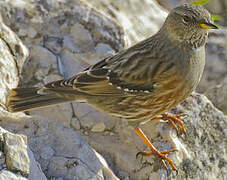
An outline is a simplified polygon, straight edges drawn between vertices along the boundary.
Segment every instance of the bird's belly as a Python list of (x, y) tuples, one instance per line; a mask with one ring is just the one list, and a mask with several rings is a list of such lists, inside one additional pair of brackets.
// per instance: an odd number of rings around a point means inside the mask
[(156, 92), (152, 93), (149, 95), (143, 98), (138, 98), (131, 100), (130, 105), (131, 103), (130, 108), (127, 109), (128, 113), (125, 113), (125, 114), (124, 118), (128, 120), (129, 124), (140, 124), (150, 120), (154, 117), (163, 113), (170, 110), (171, 109), (188, 97), (194, 89), (194, 87), (187, 86), (189, 85), (185, 83), (178, 84), (180, 83), (176, 83), (176, 86), (173, 85), (169, 86), (164, 86)]

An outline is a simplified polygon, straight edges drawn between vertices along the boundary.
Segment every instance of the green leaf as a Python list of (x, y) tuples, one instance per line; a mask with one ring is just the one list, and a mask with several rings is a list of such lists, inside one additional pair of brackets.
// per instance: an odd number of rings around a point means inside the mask
[(192, 4), (197, 5), (201, 5), (205, 4), (209, 2), (209, 0), (196, 0), (192, 2)]
[(211, 18), (213, 22), (220, 20), (221, 20), (222, 16), (213, 14), (211, 14)]

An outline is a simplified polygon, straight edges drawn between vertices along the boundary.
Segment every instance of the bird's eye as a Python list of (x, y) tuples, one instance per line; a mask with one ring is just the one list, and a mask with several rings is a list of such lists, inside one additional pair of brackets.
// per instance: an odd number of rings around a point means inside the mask
[(183, 20), (186, 24), (187, 23), (190, 21), (190, 17), (185, 15), (184, 17), (183, 15)]

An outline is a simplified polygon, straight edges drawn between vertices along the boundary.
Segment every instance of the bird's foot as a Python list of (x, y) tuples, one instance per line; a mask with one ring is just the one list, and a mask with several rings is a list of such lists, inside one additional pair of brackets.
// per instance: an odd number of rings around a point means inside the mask
[(165, 151), (160, 151), (152, 145), (148, 138), (146, 136), (142, 131), (140, 128), (137, 128), (135, 129), (138, 134), (142, 139), (146, 145), (150, 148), (151, 151), (145, 151), (137, 153), (136, 157), (138, 157), (140, 155), (144, 156), (144, 155), (146, 156), (154, 154), (160, 158), (161, 158), (161, 161), (164, 167), (164, 168), (168, 169), (167, 166), (166, 162), (170, 165), (173, 171), (176, 171), (176, 174), (178, 174), (178, 172), (172, 160), (166, 156), (169, 153), (177, 151), (176, 149), (169, 150)]
[(164, 121), (168, 121), (174, 129), (178, 132), (178, 125), (180, 129), (180, 132), (186, 136), (186, 132), (184, 127), (184, 123), (181, 119), (182, 117), (186, 117), (187, 116), (186, 114), (172, 115), (167, 113), (163, 113), (162, 115), (161, 113), (161, 116), (154, 117), (153, 119), (164, 120)]
[(176, 171), (177, 175), (178, 173), (178, 172), (172, 160), (166, 156), (168, 154), (172, 152), (176, 152), (178, 150), (174, 149), (170, 149), (172, 150), (160, 151), (146, 151), (138, 152), (136, 156), (137, 159), (139, 155), (144, 156), (149, 156), (154, 154), (158, 156), (160, 159), (161, 157), (161, 162), (164, 168), (167, 169), (168, 169), (166, 162), (170, 165), (173, 170)]

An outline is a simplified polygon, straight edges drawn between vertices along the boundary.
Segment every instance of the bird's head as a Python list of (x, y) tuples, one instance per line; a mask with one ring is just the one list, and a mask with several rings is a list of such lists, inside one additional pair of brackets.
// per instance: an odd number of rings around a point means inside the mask
[(192, 43), (192, 45), (198, 47), (205, 44), (207, 37), (208, 33), (208, 29), (217, 29), (217, 25), (216, 27), (212, 22), (210, 14), (207, 10), (199, 6), (198, 6), (186, 4), (185, 5), (174, 8), (169, 14), (165, 22), (163, 28), (164, 26), (163, 30), (166, 31), (171, 40), (175, 41)]

